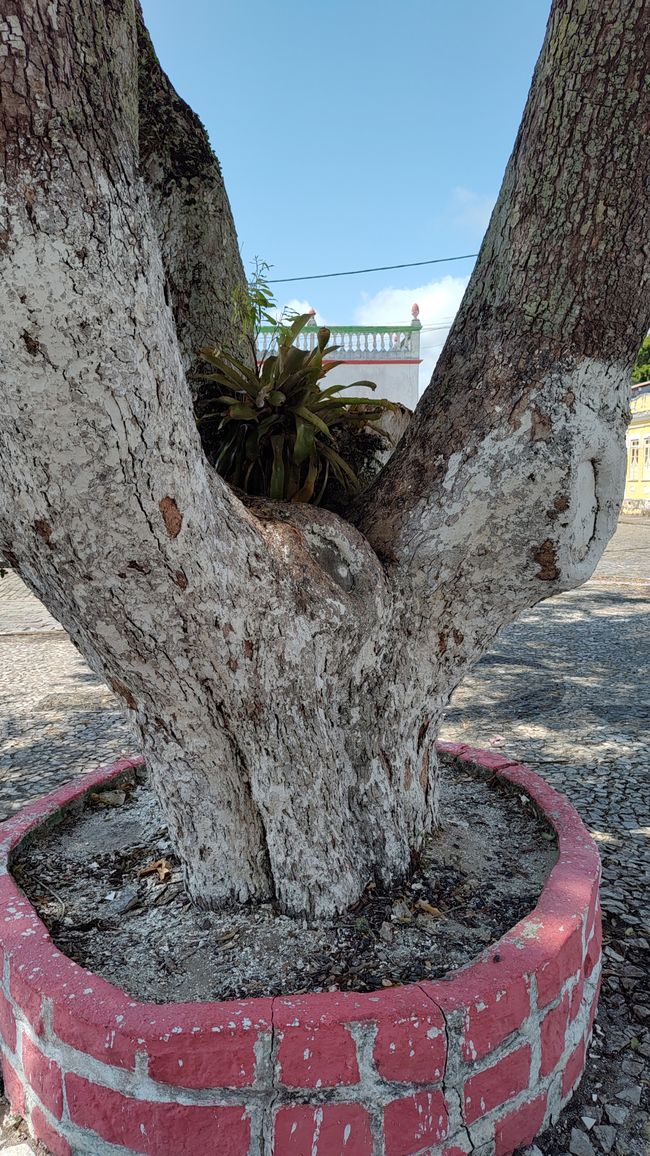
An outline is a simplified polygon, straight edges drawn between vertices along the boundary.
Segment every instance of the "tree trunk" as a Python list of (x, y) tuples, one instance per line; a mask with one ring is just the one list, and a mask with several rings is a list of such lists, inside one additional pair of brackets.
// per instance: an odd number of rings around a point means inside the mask
[(185, 372), (196, 373), (198, 352), (203, 346), (219, 342), (243, 358), (249, 353), (235, 324), (233, 308), (235, 291), (246, 287), (232, 215), (223, 182), (220, 165), (211, 148), (208, 137), (196, 114), (180, 99), (160, 67), (137, 2), (137, 33), (139, 165), (147, 186), (149, 205), (157, 232), (166, 279), (166, 297), (173, 309), (178, 341)]
[(228, 304), (242, 275), (228, 201), (203, 129), (160, 71), (134, 0), (59, 0), (47, 5), (8, 0), (2, 31), (0, 141), (3, 181), (0, 240), (3, 285), (0, 549), (71, 634), (83, 654), (133, 712), (156, 790), (195, 901), (211, 906), (272, 898), (288, 913), (325, 915), (348, 906), (373, 878), (387, 885), (402, 876), (438, 814), (434, 738), (451, 691), (505, 622), (544, 596), (580, 583), (591, 573), (613, 526), (621, 498), (628, 373), (650, 315), (645, 74), (649, 2), (633, 0), (615, 12), (573, 0), (556, 2), (517, 142), (470, 287), (433, 380), (397, 453), (353, 513), (356, 526), (327, 511), (256, 501), (246, 508), (204, 461), (185, 375), (206, 338), (236, 344)]
[(650, 4), (645, 0), (599, 7), (576, 0), (555, 2), (518, 135), (471, 281), (428, 388), (395, 455), (357, 509), (355, 520), (381, 557), (415, 572), (426, 570), (431, 585), (446, 584), (458, 608), (494, 603), (494, 580), (501, 582), (498, 598), (504, 621), (547, 595), (578, 585), (591, 575), (618, 518), (625, 474), (624, 433), (628, 419), (630, 369), (650, 317), (648, 160), (645, 140), (649, 121)]

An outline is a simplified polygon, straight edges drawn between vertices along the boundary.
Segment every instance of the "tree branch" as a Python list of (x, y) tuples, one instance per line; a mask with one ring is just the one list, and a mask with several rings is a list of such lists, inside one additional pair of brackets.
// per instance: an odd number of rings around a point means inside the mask
[(139, 151), (141, 172), (147, 182), (152, 212), (157, 230), (184, 368), (195, 371), (198, 351), (204, 344), (220, 342), (232, 350), (240, 350), (242, 337), (233, 321), (232, 307), (235, 290), (245, 288), (245, 278), (239, 252), (235, 227), (218, 160), (211, 148), (206, 130), (193, 110), (179, 97), (160, 66), (138, 3), (136, 8), (138, 47), (139, 104)]
[[(212, 479), (199, 442), (170, 309), (165, 304), (164, 275), (148, 202), (138, 172), (137, 60), (136, 19), (133, 3), (93, 4), (89, 12), (76, 3), (35, 7), (24, 0), (11, 0), (2, 33), (9, 50), (2, 58), (0, 137), (6, 229), (0, 252), (4, 296), (3, 401), (0, 446), (4, 473), (0, 529), (26, 577), (71, 632), (79, 634), (78, 622), (88, 626), (85, 648), (108, 679), (123, 679), (124, 642), (148, 632), (146, 598), (160, 602), (160, 624), (179, 630), (188, 605), (233, 607), (248, 579), (247, 558), (264, 547), (253, 520), (221, 479)], [(145, 670), (127, 688), (132, 699), (145, 692)], [(229, 577), (225, 559), (241, 563)], [(94, 600), (93, 625), (88, 622), (88, 604)]]
[(634, 0), (617, 10), (572, 0), (556, 0), (514, 150), (471, 281), (431, 382), (398, 449), (356, 512), (354, 519), (381, 556), (425, 578), (429, 590), (447, 582), (457, 598), (460, 615), (468, 601), (491, 610), (501, 601), (504, 620), (545, 596), (580, 583), (590, 575), (613, 528), (622, 496), (629, 371), (650, 318), (648, 126), (650, 113), (647, 73), (650, 3)]

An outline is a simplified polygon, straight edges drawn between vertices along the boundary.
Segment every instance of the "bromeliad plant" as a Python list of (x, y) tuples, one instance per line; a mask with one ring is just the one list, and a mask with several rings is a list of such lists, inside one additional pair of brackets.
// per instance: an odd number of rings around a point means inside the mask
[[(377, 420), (384, 410), (396, 408), (391, 402), (341, 394), (352, 386), (334, 385), (321, 389), (319, 382), (339, 363), (330, 359), (337, 346), (329, 346), (330, 330), (320, 327), (314, 349), (303, 350), (293, 343), (312, 318), (310, 314), (298, 316), (288, 324), (277, 326), (277, 350), (253, 369), (221, 348), (203, 348), (200, 355), (214, 367), (214, 372), (202, 375), (201, 399), (197, 418), (210, 461), (225, 480), (250, 494), (284, 501), (320, 503), (331, 474), (348, 494), (359, 490), (359, 481), (353, 469), (335, 449), (336, 433), (352, 426), (360, 427)], [(356, 381), (354, 386), (375, 390), (374, 382)]]

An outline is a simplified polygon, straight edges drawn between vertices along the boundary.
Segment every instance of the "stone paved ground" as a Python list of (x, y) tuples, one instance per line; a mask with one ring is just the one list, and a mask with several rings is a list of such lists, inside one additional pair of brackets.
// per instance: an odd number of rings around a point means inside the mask
[(585, 1077), (562, 1121), (536, 1142), (544, 1156), (570, 1152), (583, 1156), (610, 1150), (623, 1156), (647, 1156), (650, 1152), (650, 686), (650, 520), (622, 522), (593, 579), (581, 589), (540, 604), (507, 629), (454, 696), (443, 735), (446, 739), (494, 749), (526, 762), (571, 799), (599, 845), (603, 861), (604, 958), (603, 987), (595, 1035)]
[[(620, 1156), (648, 1156), (650, 1141), (650, 759), (648, 744), (650, 701), (650, 520), (623, 521), (590, 584), (540, 605), (506, 630), (454, 697), (443, 737), (495, 749), (527, 762), (571, 798), (599, 844), (603, 858), (603, 900), (606, 944), (603, 993), (586, 1075), (562, 1121), (541, 1138), (530, 1156), (586, 1156), (611, 1151)], [(78, 773), (134, 749), (134, 741), (113, 696), (95, 679), (57, 624), (11, 575), (0, 581), (0, 817)], [(33, 1149), (24, 1133), (0, 1126), (2, 1156), (24, 1156)]]
[(131, 731), (112, 693), (91, 672), (60, 626), (14, 575), (10, 573), (0, 580), (0, 819), (5, 818), (26, 801), (53, 789), (75, 775), (134, 749)]

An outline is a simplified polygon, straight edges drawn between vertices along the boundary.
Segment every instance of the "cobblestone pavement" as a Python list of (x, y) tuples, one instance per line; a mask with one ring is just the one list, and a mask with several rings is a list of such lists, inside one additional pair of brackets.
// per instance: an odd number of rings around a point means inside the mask
[(568, 1152), (583, 1156), (612, 1151), (623, 1156), (648, 1156), (650, 1149), (650, 759), (650, 520), (628, 521), (620, 525), (592, 580), (580, 589), (540, 604), (504, 632), (454, 696), (442, 737), (494, 749), (525, 762), (571, 799), (597, 842), (603, 859), (604, 964), (601, 1002), (586, 1074), (562, 1120), (537, 1141), (537, 1151), (554, 1156)]
[[(530, 1156), (588, 1156), (611, 1151), (620, 1156), (649, 1156), (650, 1139), (650, 755), (647, 744), (650, 715), (650, 520), (622, 521), (594, 577), (584, 588), (540, 604), (507, 630), (455, 694), (442, 738), (492, 748), (526, 762), (571, 798), (599, 844), (603, 859), (603, 900), (606, 947), (602, 998), (586, 1074), (562, 1121), (539, 1139)], [(134, 749), (135, 742), (112, 694), (94, 677), (60, 628), (11, 574), (0, 581), (0, 818), (76, 774)], [(0, 1127), (2, 1156), (23, 1156), (26, 1136)]]
[(133, 750), (131, 730), (113, 694), (91, 672), (61, 627), (12, 573), (0, 579), (0, 819), (5, 818), (26, 801), (54, 789), (73, 776)]

